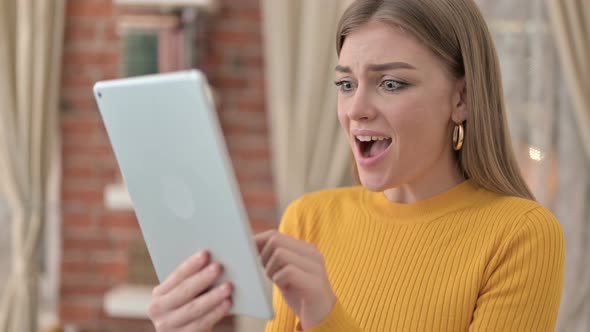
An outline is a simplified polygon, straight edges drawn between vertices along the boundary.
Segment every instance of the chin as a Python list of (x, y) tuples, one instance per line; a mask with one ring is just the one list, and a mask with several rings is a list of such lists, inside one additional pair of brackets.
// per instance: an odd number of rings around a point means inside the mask
[(369, 174), (359, 169), (359, 176), (360, 182), (367, 190), (375, 192), (379, 192), (383, 191), (392, 187), (391, 182), (386, 175), (380, 172), (372, 173), (374, 174)]

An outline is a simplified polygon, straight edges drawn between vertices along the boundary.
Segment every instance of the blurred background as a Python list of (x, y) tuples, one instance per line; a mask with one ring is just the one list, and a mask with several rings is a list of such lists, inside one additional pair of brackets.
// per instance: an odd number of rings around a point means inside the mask
[[(153, 331), (145, 313), (156, 278), (131, 204), (93, 98), (92, 85), (101, 80), (194, 68), (205, 71), (214, 92), (217, 110), (251, 224), (255, 232), (276, 227), (285, 205), (306, 191), (351, 184), (349, 150), (337, 125), (332, 71), (336, 62), (334, 34), (338, 18), (350, 0), (0, 0), (0, 331)], [(561, 222), (567, 239), (566, 277), (557, 331), (590, 331), (590, 272), (587, 255), (590, 237), (590, 63), (590, 3), (582, 0), (476, 0), (489, 24), (500, 57), (511, 133), (522, 171), (539, 201), (553, 211)], [(242, 317), (228, 317), (215, 331), (262, 331), (264, 323)]]

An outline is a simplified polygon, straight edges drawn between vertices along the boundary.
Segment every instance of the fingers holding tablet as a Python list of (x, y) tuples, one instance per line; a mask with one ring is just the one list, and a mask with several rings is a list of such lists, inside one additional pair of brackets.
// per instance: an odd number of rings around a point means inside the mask
[(196, 273), (204, 267), (208, 263), (209, 259), (209, 254), (205, 251), (201, 251), (187, 259), (181, 264), (178, 267), (166, 280), (156, 287), (154, 288), (153, 293), (154, 296), (158, 296), (167, 293), (188, 277)]
[(200, 252), (186, 259), (160, 286), (154, 287), (152, 301), (148, 311), (148, 315), (154, 324), (157, 331), (208, 331), (228, 313), (232, 305), (231, 298), (233, 287), (230, 283), (223, 283), (212, 289), (213, 285), (223, 272), (222, 266), (218, 263), (210, 261), (210, 255), (206, 252)]

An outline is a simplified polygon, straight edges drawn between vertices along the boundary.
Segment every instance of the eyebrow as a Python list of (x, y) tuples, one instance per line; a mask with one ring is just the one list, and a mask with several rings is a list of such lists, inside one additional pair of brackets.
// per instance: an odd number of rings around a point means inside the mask
[[(367, 65), (368, 70), (373, 71), (382, 71), (400, 69), (416, 69), (415, 67), (407, 63), (403, 62), (392, 62), (388, 63), (378, 64), (373, 64)], [(338, 65), (335, 67), (335, 71), (343, 73), (352, 73), (351, 67)]]

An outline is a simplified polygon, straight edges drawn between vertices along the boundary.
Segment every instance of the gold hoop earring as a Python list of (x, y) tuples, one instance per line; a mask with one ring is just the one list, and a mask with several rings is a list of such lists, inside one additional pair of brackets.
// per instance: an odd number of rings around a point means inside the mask
[(452, 139), (453, 143), (453, 148), (456, 152), (462, 149), (464, 138), (464, 128), (462, 123), (459, 124), (455, 124), (455, 127), (454, 127)]

